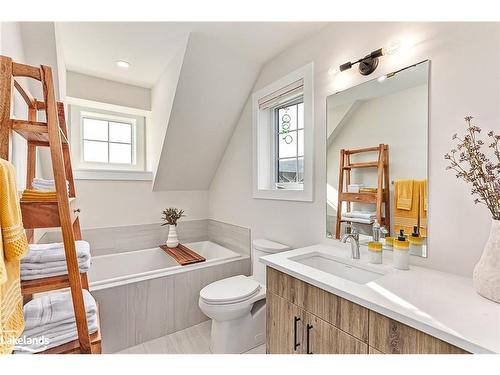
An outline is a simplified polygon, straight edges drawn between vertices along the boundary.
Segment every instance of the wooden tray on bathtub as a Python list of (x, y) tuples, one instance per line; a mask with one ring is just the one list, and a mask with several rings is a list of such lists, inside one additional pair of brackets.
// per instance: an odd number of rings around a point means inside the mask
[(206, 259), (200, 255), (181, 244), (180, 244), (175, 248), (170, 248), (165, 245), (160, 245), (160, 248), (175, 259), (181, 266), (197, 263), (206, 261)]

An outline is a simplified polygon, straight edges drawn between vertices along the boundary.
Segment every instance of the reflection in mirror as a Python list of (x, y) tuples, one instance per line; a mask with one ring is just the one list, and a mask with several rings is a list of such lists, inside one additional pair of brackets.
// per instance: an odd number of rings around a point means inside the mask
[(428, 87), (429, 61), (420, 63), (386, 75), (327, 97), (327, 237), (338, 238), (346, 232), (353, 231), (360, 233), (360, 245), (366, 245), (370, 241), (382, 241), (384, 250), (392, 250), (393, 240), (403, 235), (410, 245), (410, 254), (427, 257), (427, 163), (428, 121)]

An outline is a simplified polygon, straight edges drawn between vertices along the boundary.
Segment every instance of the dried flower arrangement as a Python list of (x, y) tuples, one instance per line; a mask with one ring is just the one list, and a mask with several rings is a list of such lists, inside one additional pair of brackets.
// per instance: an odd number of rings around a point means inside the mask
[(183, 210), (176, 208), (168, 208), (162, 211), (163, 216), (162, 219), (165, 223), (161, 224), (162, 226), (167, 225), (172, 225), (176, 226), (177, 222), (180, 218), (185, 216), (184, 214), (184, 210)]
[(478, 138), (481, 132), (481, 128), (472, 124), (472, 117), (468, 115), (465, 119), (467, 126), (467, 133), (461, 138), (455, 133), (451, 139), (458, 140), (457, 147), (445, 155), (445, 159), (449, 160), (450, 162), (446, 169), (457, 172), (456, 177), (462, 179), (473, 186), (471, 192), (475, 197), (474, 202), (486, 205), (490, 211), (494, 220), (500, 220), (500, 153), (499, 149), (500, 143), (500, 136), (491, 131), (487, 133), (489, 143), (487, 146), (494, 156), (491, 160), (482, 149), (486, 142)]

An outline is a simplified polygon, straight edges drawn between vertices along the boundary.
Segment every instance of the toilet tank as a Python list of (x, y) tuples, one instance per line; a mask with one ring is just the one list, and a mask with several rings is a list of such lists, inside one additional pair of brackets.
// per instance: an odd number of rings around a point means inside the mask
[(255, 279), (259, 282), (265, 285), (266, 281), (266, 265), (259, 261), (260, 257), (292, 249), (289, 246), (279, 243), (265, 239), (255, 239), (252, 243), (252, 274)]

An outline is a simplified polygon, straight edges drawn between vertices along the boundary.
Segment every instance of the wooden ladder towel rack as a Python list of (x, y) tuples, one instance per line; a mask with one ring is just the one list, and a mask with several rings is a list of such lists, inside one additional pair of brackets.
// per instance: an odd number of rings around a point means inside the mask
[[(9, 142), (12, 130), (27, 139), (27, 164), (26, 187), (31, 188), (36, 169), (36, 147), (49, 147), (57, 199), (53, 201), (20, 201), (24, 227), (30, 242), (34, 241), (34, 228), (61, 227), (68, 273), (65, 275), (20, 282), (24, 299), (30, 299), (33, 294), (70, 287), (77, 328), (78, 340), (50, 349), (42, 353), (100, 353), (101, 349), (100, 329), (89, 336), (83, 293), (83, 289), (89, 289), (87, 276), (84, 272), (80, 275), (75, 246), (75, 240), (81, 240), (81, 233), (75, 194), (75, 190), (63, 103), (56, 102), (51, 68), (47, 66), (34, 67), (14, 62), (8, 57), (0, 55), (0, 157), (9, 160)], [(28, 120), (12, 119), (12, 105), (14, 89), (18, 91), (28, 107)], [(34, 98), (24, 85), (19, 77), (26, 77), (41, 82), (44, 100), (40, 101)], [(38, 121), (38, 111), (45, 111), (45, 122)]]
[[(379, 224), (384, 225), (390, 232), (390, 213), (389, 190), (389, 146), (385, 144), (381, 144), (377, 146), (357, 149), (340, 149), (340, 156), (339, 182), (338, 195), (338, 202), (336, 220), (336, 239), (340, 238), (341, 222), (355, 222), (355, 220), (342, 219), (342, 204), (346, 201), (347, 207), (347, 212), (351, 212), (351, 203), (368, 203), (376, 205), (376, 218)], [(351, 181), (351, 170), (359, 168), (375, 168), (377, 171), (377, 188), (376, 192), (369, 192), (349, 193), (347, 188)], [(375, 161), (351, 163), (351, 155), (366, 153), (373, 153), (378, 151), (378, 159)], [(384, 205), (384, 216), (382, 216), (382, 205)]]

